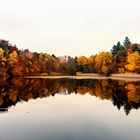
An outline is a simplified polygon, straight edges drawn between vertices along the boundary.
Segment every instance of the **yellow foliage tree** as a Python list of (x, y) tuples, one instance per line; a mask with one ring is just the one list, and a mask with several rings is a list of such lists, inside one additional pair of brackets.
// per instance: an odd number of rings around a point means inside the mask
[(1, 47), (0, 49), (0, 61), (4, 66), (4, 63), (6, 60), (4, 56), (4, 51)]
[(96, 65), (96, 69), (97, 69), (99, 73), (107, 74), (111, 72), (112, 66), (112, 54), (109, 52), (102, 52), (98, 55), (96, 55), (95, 59)]
[(2, 60), (4, 56), (4, 52), (2, 48), (0, 48), (0, 60)]
[(13, 65), (18, 62), (18, 56), (16, 51), (12, 51), (14, 52), (10, 53), (9, 58), (9, 64), (12, 65)]
[(128, 71), (135, 72), (140, 72), (140, 56), (139, 52), (135, 51), (137, 52), (131, 53), (132, 54), (128, 55), (127, 60), (127, 65), (126, 63), (125, 67)]
[(5, 61), (6, 63), (6, 58), (4, 56), (4, 51), (1, 47), (0, 50), (0, 76), (5, 77), (6, 77), (6, 64)]
[(95, 56), (90, 56), (88, 59), (88, 63), (94, 63), (95, 59)]

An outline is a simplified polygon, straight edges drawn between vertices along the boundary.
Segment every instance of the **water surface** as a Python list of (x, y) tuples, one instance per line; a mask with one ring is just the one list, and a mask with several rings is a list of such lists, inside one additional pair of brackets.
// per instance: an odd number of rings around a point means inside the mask
[(1, 111), (0, 118), (0, 140), (139, 140), (140, 137), (138, 132), (140, 128), (140, 109), (139, 111), (140, 103), (140, 83), (138, 82), (125, 81), (99, 80), (84, 79), (80, 80), (72, 79), (14, 79), (6, 81), (0, 81), (0, 107)]

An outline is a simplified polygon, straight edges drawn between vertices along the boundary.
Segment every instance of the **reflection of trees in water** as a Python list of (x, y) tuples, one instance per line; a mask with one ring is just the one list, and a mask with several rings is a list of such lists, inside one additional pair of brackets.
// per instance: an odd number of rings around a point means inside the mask
[(27, 101), (31, 99), (41, 98), (46, 97), (53, 96), (56, 94), (70, 94), (72, 93), (79, 94), (83, 95), (87, 93), (100, 99), (105, 100), (111, 100), (114, 106), (116, 106), (120, 110), (122, 106), (127, 116), (132, 108), (138, 109), (140, 106), (140, 82), (128, 82), (122, 81), (102, 80), (97, 80), (83, 79), (79, 80), (73, 79), (23, 79), (17, 78), (15, 79), (4, 81), (0, 80), (0, 108), (3, 112), (4, 111), (9, 107), (16, 104), (18, 102), (23, 101)]

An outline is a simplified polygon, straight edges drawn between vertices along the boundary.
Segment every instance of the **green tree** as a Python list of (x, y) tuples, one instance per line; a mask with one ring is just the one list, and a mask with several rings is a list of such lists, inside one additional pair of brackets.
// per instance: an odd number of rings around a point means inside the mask
[(123, 43), (125, 45), (123, 46), (127, 46), (130, 42), (130, 39), (126, 36)]

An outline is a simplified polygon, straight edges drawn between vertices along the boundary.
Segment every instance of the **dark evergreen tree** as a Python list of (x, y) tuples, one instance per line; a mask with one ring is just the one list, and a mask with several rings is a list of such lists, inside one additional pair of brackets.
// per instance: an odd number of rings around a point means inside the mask
[(130, 43), (131, 43), (129, 38), (126, 36), (124, 42), (123, 41), (124, 46), (126, 46)]
[(118, 45), (114, 45), (111, 50), (112, 55), (115, 56), (115, 55), (118, 56), (121, 52), (123, 49), (123, 47), (119, 41), (117, 44)]
[(132, 45), (132, 52), (138, 51), (140, 54), (140, 45), (135, 43), (135, 44)]

